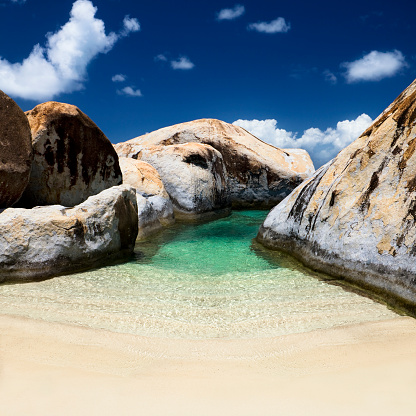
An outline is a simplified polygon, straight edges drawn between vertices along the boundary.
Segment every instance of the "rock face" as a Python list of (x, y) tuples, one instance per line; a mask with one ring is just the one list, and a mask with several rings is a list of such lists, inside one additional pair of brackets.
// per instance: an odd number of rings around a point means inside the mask
[(30, 127), (27, 118), (24, 113), (14, 101), (0, 90), (0, 197), (0, 208), (10, 207), (19, 200), (29, 181), (31, 166), (33, 157)]
[(210, 145), (221, 153), (227, 170), (230, 194), (233, 207), (240, 208), (269, 208), (279, 202), (304, 180), (314, 172), (313, 164), (307, 152), (301, 151), (281, 150), (263, 142), (240, 127), (217, 120), (211, 119), (201, 119), (164, 128), (114, 146), (120, 155), (130, 156), (137, 153), (137, 146), (150, 145), (160, 145), (164, 146), (182, 144), (190, 142)]
[(338, 154), (336, 158), (318, 170), (312, 178), (301, 185), (269, 214), (258, 234), (258, 239), (266, 246), (286, 251), (299, 258), (307, 265), (335, 276), (340, 276), (383, 293), (394, 302), (410, 305), (410, 309), (416, 314), (416, 80), (393, 102), (357, 140)]
[(110, 261), (130, 254), (133, 250), (138, 230), (136, 195), (132, 188), (123, 185), (108, 189), (88, 199), (83, 203), (73, 208), (67, 208), (60, 206), (37, 207), (32, 209), (9, 208), (0, 213), (0, 226), (2, 230), (2, 238), (0, 242), (0, 282), (39, 280), (60, 274), (78, 271), (98, 266)]
[(123, 184), (127, 184), (135, 188), (136, 192), (138, 208), (139, 228), (138, 238), (143, 238), (159, 230), (164, 226), (172, 225), (175, 221), (172, 203), (166, 191), (159, 174), (153, 166), (143, 161), (130, 158), (120, 157), (119, 162), (123, 177)]
[(111, 143), (91, 119), (74, 106), (55, 102), (48, 102), (37, 106), (32, 110), (26, 113), (31, 127), (34, 154), (30, 182), (22, 198), (21, 205), (25, 207), (32, 207), (36, 205), (49, 205), (58, 204), (66, 206), (74, 206), (86, 200), (89, 196), (97, 194), (103, 190), (122, 183), (122, 178), (117, 155), (113, 148)]
[(126, 153), (122, 153), (120, 148), (119, 156), (128, 156), (151, 164), (157, 171), (173, 204), (176, 217), (181, 217), (185, 219), (196, 218), (218, 211), (230, 210), (230, 201), (227, 180), (227, 175), (221, 154), (211, 146), (197, 143), (187, 143), (178, 145), (155, 146), (149, 145), (136, 145)]

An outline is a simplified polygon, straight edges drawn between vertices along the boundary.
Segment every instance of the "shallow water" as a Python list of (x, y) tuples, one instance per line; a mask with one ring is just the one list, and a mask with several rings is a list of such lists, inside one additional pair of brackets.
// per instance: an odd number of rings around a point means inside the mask
[(88, 272), (63, 276), (41, 282), (0, 286), (0, 313), (10, 314), (139, 335), (182, 338), (244, 338), (273, 336), (329, 328), (341, 325), (395, 318), (396, 314), (380, 304), (320, 279), (289, 257), (266, 249), (252, 241), (267, 212), (262, 211), (236, 211), (229, 217), (208, 223), (190, 225), (178, 224), (159, 235), (136, 245), (135, 258), (128, 263), (102, 268)]

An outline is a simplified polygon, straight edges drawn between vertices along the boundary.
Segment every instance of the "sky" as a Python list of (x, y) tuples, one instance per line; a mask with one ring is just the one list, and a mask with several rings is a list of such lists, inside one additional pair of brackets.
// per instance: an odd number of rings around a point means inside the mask
[(242, 126), (263, 140), (282, 148), (302, 147), (310, 153), (316, 168), (325, 163), (361, 134), (382, 111), (416, 78), (416, 54), (415, 31), (416, 2), (407, 0), (385, 1), (366, 0), (342, 2), (327, 1), (231, 0), (188, 1), (180, 0), (0, 0), (0, 89), (9, 95), (26, 111), (43, 102), (52, 100), (76, 105), (96, 123), (114, 144), (163, 127), (200, 118), (214, 118)]

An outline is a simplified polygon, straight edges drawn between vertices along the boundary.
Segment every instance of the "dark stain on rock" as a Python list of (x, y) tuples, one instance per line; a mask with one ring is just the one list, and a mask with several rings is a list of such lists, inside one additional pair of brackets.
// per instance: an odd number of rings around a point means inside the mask
[(412, 192), (416, 191), (416, 176), (415, 176), (407, 182), (406, 188), (411, 192)]
[(190, 164), (194, 165), (206, 170), (207, 168), (208, 170), (208, 164), (204, 157), (202, 155), (198, 154), (190, 154), (192, 155), (185, 156), (183, 159), (184, 162)]
[(55, 163), (55, 155), (51, 145), (51, 143), (49, 139), (45, 142), (45, 148), (44, 157), (46, 161), (47, 164), (51, 167), (53, 167)]
[(416, 138), (414, 138), (408, 142), (408, 146), (405, 151), (399, 163), (399, 168), (401, 171), (405, 169), (408, 161), (413, 155), (416, 149)]
[(129, 199), (119, 196), (116, 202), (115, 207), (115, 214), (118, 219), (118, 229), (120, 237), (120, 250), (133, 250), (138, 232), (138, 219), (137, 210)]
[(293, 218), (294, 222), (300, 223), (302, 219), (304, 213), (309, 203), (311, 198), (315, 192), (322, 178), (328, 170), (329, 164), (319, 169), (313, 178), (304, 186), (300, 192), (289, 213), (288, 219)]
[(338, 193), (337, 191), (333, 191), (331, 194), (330, 203), (329, 201), (329, 206), (332, 207), (334, 206), (335, 199)]
[(396, 155), (400, 153), (402, 149), (398, 146), (397, 146), (393, 149), (392, 154), (395, 155)]
[(382, 171), (386, 165), (388, 161), (388, 156), (386, 156), (383, 160), (379, 167), (377, 171), (373, 173), (371, 177), (370, 182), (366, 190), (362, 195), (359, 202), (360, 204), (360, 211), (363, 212), (367, 211), (370, 205), (370, 196), (379, 185), (379, 176)]

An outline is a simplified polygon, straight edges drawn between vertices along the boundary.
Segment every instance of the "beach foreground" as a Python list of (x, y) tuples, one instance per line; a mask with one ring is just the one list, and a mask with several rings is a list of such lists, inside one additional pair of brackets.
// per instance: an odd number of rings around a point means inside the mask
[(416, 320), (406, 317), (271, 338), (239, 340), (183, 340), (141, 337), (2, 315), (0, 321), (0, 415), (17, 415), (239, 415), (385, 415), (390, 414), (413, 415), (416, 403)]

